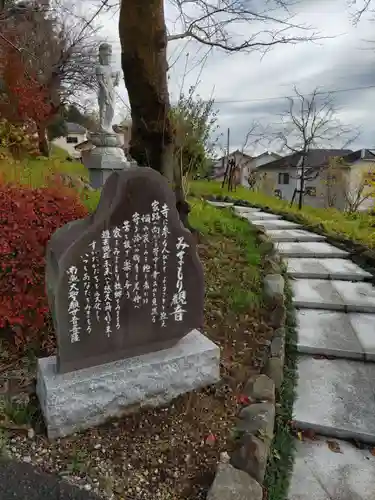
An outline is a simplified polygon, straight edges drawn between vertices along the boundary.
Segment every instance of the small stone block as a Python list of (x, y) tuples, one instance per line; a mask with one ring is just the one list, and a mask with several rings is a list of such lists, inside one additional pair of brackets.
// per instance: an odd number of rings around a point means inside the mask
[(245, 433), (241, 436), (239, 446), (234, 451), (231, 456), (231, 465), (246, 472), (260, 483), (262, 484), (264, 479), (270, 445), (269, 441), (265, 442), (250, 433)]
[(284, 363), (284, 359), (279, 357), (270, 357), (267, 362), (264, 371), (267, 376), (272, 379), (275, 385), (276, 389), (280, 389), (283, 381)]
[(207, 495), (207, 500), (262, 500), (263, 496), (263, 491), (261, 486), (252, 478), (246, 473), (233, 467), (229, 464), (225, 464), (219, 463), (214, 481)]
[(241, 431), (245, 431), (255, 435), (261, 439), (271, 441), (273, 437), (275, 414), (275, 405), (272, 403), (266, 402), (268, 403), (258, 403), (249, 405), (242, 409), (239, 415), (239, 420), (237, 421), (236, 428)]
[(275, 402), (275, 385), (272, 379), (264, 374), (252, 376), (248, 381), (244, 389), (244, 393), (252, 399), (259, 401), (266, 401)]
[(117, 417), (137, 411), (141, 408), (156, 407), (166, 404), (179, 395), (216, 383), (220, 380), (219, 364), (220, 360), (220, 349), (197, 330), (193, 330), (171, 348), (101, 365), (67, 373), (56, 373), (56, 357), (38, 359), (37, 392), (45, 421), (49, 438), (62, 437), (103, 423), (110, 418)]
[(264, 293), (267, 298), (273, 298), (279, 295), (283, 295), (284, 291), (285, 282), (283, 276), (279, 274), (270, 274), (264, 277)]

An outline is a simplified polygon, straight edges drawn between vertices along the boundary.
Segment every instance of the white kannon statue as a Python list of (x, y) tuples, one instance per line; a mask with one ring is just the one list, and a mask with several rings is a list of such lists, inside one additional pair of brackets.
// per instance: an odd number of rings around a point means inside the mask
[(102, 43), (99, 47), (99, 64), (96, 69), (96, 74), (99, 87), (98, 94), (99, 112), (100, 126), (101, 132), (104, 132), (113, 134), (112, 125), (114, 114), (115, 102), (116, 98), (115, 91), (115, 87), (119, 85), (120, 77), (120, 71), (113, 72), (111, 65), (112, 51), (112, 46), (107, 43)]

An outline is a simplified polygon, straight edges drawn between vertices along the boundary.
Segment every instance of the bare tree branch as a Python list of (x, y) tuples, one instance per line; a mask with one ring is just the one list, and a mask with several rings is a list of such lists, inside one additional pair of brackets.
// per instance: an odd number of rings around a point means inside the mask
[[(236, 0), (170, 0), (179, 13), (178, 20), (183, 28), (179, 33), (169, 34), (168, 41), (178, 40), (188, 38), (195, 40), (202, 44), (229, 52), (248, 51), (258, 50), (264, 52), (278, 44), (293, 44), (305, 41), (319, 40), (323, 38), (309, 26), (298, 24), (293, 21), (294, 16), (290, 13), (289, 8), (297, 3), (289, 0), (284, 1), (276, 0), (263, 2)], [(249, 35), (243, 33), (250, 31)]]
[(354, 129), (341, 123), (337, 117), (337, 110), (331, 95), (323, 96), (317, 87), (310, 95), (306, 96), (294, 87), (295, 97), (287, 97), (288, 108), (281, 116), (281, 122), (272, 133), (270, 137), (270, 142), (280, 143), (280, 151), (288, 151), (298, 156), (299, 160), (296, 179), (299, 179), (299, 206), (302, 207), (305, 182), (316, 178), (320, 174), (313, 168), (321, 165), (307, 165), (307, 157), (311, 148), (331, 148), (340, 145), (343, 150), (358, 137), (360, 133), (359, 129)]
[(353, 22), (355, 25), (359, 23), (363, 17), (365, 13), (374, 13), (374, 10), (370, 8), (373, 4), (372, 0), (349, 0), (349, 8), (350, 8), (354, 7), (354, 11), (352, 15)]

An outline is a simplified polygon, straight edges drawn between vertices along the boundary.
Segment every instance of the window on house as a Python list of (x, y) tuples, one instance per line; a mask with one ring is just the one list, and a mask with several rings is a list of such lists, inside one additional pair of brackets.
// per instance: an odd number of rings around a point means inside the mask
[(68, 143), (72, 143), (74, 144), (78, 143), (78, 138), (73, 136), (69, 136), (66, 138), (66, 142)]
[(284, 185), (289, 184), (289, 173), (282, 172), (284, 173), (278, 173), (278, 184)]

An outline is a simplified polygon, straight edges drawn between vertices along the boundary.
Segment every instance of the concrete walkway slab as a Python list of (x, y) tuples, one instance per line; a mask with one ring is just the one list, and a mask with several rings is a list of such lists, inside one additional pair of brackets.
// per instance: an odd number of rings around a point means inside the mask
[(317, 257), (321, 258), (330, 257), (332, 258), (337, 257), (346, 257), (348, 253), (328, 243), (324, 242), (316, 241), (318, 242), (284, 242), (276, 243), (276, 246), (281, 256), (286, 257)]
[(272, 238), (273, 241), (282, 242), (295, 242), (314, 241), (318, 241), (326, 239), (324, 236), (318, 234), (303, 230), (295, 229), (278, 229), (276, 230), (270, 230), (267, 232), (268, 236)]
[(249, 221), (258, 220), (280, 220), (281, 216), (270, 213), (260, 211), (256, 211), (254, 212), (246, 212), (243, 214)]
[(351, 325), (355, 332), (364, 352), (365, 356), (367, 360), (375, 362), (375, 314), (353, 313), (348, 314)]
[(302, 227), (298, 224), (293, 222), (279, 219), (281, 220), (255, 220), (249, 221), (253, 224), (259, 226), (263, 226), (265, 230), (282, 229), (286, 228), (291, 229), (298, 228)]
[(316, 355), (314, 354), (354, 359), (364, 359), (364, 352), (360, 342), (357, 337), (351, 323), (349, 315), (344, 312), (339, 312), (315, 309), (299, 309), (296, 314), (298, 333), (298, 349), (300, 353)]
[(331, 282), (342, 298), (348, 312), (358, 312), (375, 313), (375, 288), (370, 283), (356, 282), (348, 282), (340, 280), (335, 280)]
[(296, 454), (294, 470), (292, 475), (288, 499), (293, 500), (375, 500), (375, 458), (366, 450), (361, 450), (344, 441), (335, 441), (339, 448), (339, 453), (332, 452), (329, 448), (326, 439), (321, 436), (320, 440), (296, 442)]
[(340, 295), (334, 287), (332, 281), (317, 279), (296, 279), (291, 282), (293, 294), (293, 302), (295, 306), (299, 308), (321, 309), (345, 311), (345, 304)]
[(215, 207), (220, 208), (226, 208), (233, 207), (234, 205), (234, 203), (229, 202), (225, 202), (215, 201), (207, 200), (207, 203)]
[(288, 274), (293, 277), (298, 278), (334, 279), (350, 281), (362, 281), (370, 278), (373, 276), (361, 268), (350, 260), (339, 258), (326, 258), (322, 259), (314, 258), (287, 258), (287, 266)]
[(338, 280), (308, 279), (296, 279), (292, 281), (293, 299), (294, 305), (299, 308), (322, 309), (353, 312), (375, 313), (375, 288), (369, 283)]
[(332, 360), (322, 359), (315, 359), (309, 356), (300, 356), (298, 367), (297, 397), (294, 407), (294, 421), (299, 429), (312, 429), (317, 433), (344, 439), (355, 439), (375, 445), (375, 364), (339, 359)]
[(244, 215), (244, 214), (260, 212), (260, 209), (253, 207), (248, 207), (236, 206), (235, 204), (234, 209), (235, 213), (239, 215)]

